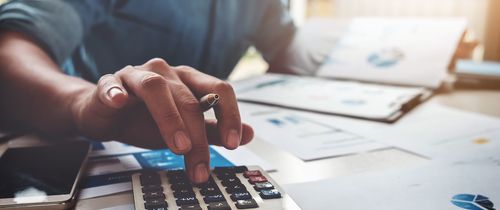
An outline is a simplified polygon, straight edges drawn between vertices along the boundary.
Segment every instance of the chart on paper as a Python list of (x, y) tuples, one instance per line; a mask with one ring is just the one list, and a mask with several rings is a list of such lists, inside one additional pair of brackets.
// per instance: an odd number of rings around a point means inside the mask
[(305, 115), (294, 111), (251, 104), (241, 103), (240, 108), (245, 121), (251, 124), (254, 128), (257, 136), (268, 142), (272, 143), (278, 147), (286, 150), (304, 160), (311, 160), (357, 153), (386, 147), (388, 146), (357, 134), (343, 130), (322, 122), (309, 115)]

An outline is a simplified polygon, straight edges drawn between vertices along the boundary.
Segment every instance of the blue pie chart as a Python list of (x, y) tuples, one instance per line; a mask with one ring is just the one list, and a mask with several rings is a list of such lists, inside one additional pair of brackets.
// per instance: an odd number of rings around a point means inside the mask
[(460, 194), (453, 196), (453, 197), (451, 201), (454, 205), (463, 209), (472, 210), (495, 210), (494, 208), (494, 204), (490, 201), (488, 197), (482, 195), (476, 194), (478, 195), (472, 194)]

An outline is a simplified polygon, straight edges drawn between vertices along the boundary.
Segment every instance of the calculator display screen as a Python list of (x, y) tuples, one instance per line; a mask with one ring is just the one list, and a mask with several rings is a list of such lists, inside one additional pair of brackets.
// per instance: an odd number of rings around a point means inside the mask
[(47, 146), (16, 148), (9, 148), (0, 158), (0, 199), (7, 198), (11, 198), (18, 203), (24, 203), (23, 200), (27, 198), (42, 201), (49, 196), (70, 194), (76, 181), (83, 162), (85, 161), (89, 150), (89, 144), (85, 142), (71, 142), (67, 143)]

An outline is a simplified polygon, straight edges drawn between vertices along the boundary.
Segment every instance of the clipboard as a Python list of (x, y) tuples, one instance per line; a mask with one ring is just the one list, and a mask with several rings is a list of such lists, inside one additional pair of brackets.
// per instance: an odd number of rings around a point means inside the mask
[(419, 104), (431, 97), (433, 92), (428, 89), (419, 87), (410, 87), (365, 83), (353, 81), (339, 80), (324, 78), (277, 74), (268, 73), (263, 75), (239, 81), (233, 83), (237, 96), (238, 101), (253, 103), (311, 112), (343, 116), (362, 119), (391, 123), (396, 121)]

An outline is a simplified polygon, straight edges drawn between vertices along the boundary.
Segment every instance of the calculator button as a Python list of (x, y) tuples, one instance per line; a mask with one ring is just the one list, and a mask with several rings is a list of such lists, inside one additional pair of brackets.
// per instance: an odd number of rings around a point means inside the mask
[(231, 208), (227, 202), (223, 201), (219, 202), (215, 202), (209, 203), (208, 208), (210, 210), (231, 210)]
[(146, 210), (169, 210), (165, 207), (156, 207), (158, 208), (154, 207), (156, 208), (150, 208)]
[(167, 175), (169, 178), (175, 176), (182, 176), (186, 175), (186, 174), (184, 170), (169, 170), (167, 173)]
[(154, 209), (165, 208), (165, 210), (168, 206), (168, 204), (164, 201), (166, 200), (160, 199), (152, 199), (150, 200), (146, 200), (144, 204), (144, 207), (147, 209)]
[(234, 201), (238, 200), (242, 200), (251, 199), (252, 197), (249, 192), (245, 191), (247, 192), (238, 192), (234, 193), (231, 195), (231, 199)]
[(269, 182), (260, 182), (255, 183), (254, 189), (257, 191), (268, 189), (274, 189), (274, 186)]
[(183, 197), (177, 198), (176, 203), (178, 206), (187, 205), (199, 204), (199, 203), (195, 196), (190, 196), (188, 197)]
[(267, 182), (268, 180), (263, 176), (250, 176), (249, 178), (249, 182), (252, 184), (263, 182)]
[(161, 185), (161, 181), (159, 176), (156, 174), (142, 174), (140, 177), (140, 181), (141, 185), (152, 185), (150, 184), (157, 185)]
[(244, 173), (244, 177), (248, 178), (254, 176), (262, 176), (261, 172), (258, 170), (252, 170), (250, 171), (245, 171)]
[(205, 196), (208, 195), (212, 195), (221, 194), (221, 193), (217, 186), (207, 186), (209, 187), (202, 188), (200, 191), (201, 194)]
[(243, 192), (247, 191), (245, 186), (242, 184), (236, 184), (238, 185), (234, 185), (227, 187), (226, 186), (226, 191), (231, 194), (234, 193), (239, 192)]
[(163, 187), (160, 185), (146, 185), (142, 187), (142, 191), (143, 193), (152, 192), (161, 192), (163, 191)]
[(210, 176), (208, 180), (206, 180), (208, 181), (203, 183), (197, 184), (196, 183), (196, 187), (200, 188), (200, 189), (204, 188), (209, 187), (217, 186), (215, 181), (214, 180), (212, 176)]
[(174, 191), (174, 197), (186, 197), (195, 196), (195, 195), (194, 191), (190, 188), (181, 188)]
[(261, 190), (260, 192), (260, 196), (264, 199), (268, 199), (281, 198), (281, 195), (278, 190), (274, 189), (269, 189), (271, 190)]
[(208, 203), (221, 201), (225, 201), (225, 199), (223, 195), (221, 194), (217, 194), (215, 195), (208, 195), (204, 197), (205, 204), (206, 203)]
[(222, 181), (222, 185), (227, 186), (225, 187), (238, 184), (241, 184), (240, 180), (236, 177), (230, 177), (232, 178), (228, 178)]
[(150, 192), (144, 193), (143, 198), (144, 200), (153, 199), (165, 199), (165, 195), (160, 191), (152, 191), (154, 192)]
[(179, 182), (170, 182), (172, 183), (171, 185), (171, 189), (175, 191), (182, 189), (188, 188), (192, 188), (191, 184), (188, 182), (181, 181)]
[(224, 179), (236, 177), (235, 173), (227, 172), (221, 172), (223, 173), (216, 174), (219, 179), (224, 180)]
[(236, 172), (235, 167), (215, 167), (213, 171), (215, 171), (213, 172), (217, 174), (222, 173), (234, 173)]
[(255, 200), (253, 199), (249, 199), (247, 200), (237, 200), (235, 204), (238, 209), (242, 209), (257, 208), (259, 207)]
[(236, 166), (235, 168), (235, 172), (238, 173), (245, 173), (243, 172), (248, 171), (248, 168), (246, 166)]
[(180, 207), (180, 210), (201, 210), (203, 209), (199, 206), (201, 205), (195, 204), (191, 205), (184, 205)]

